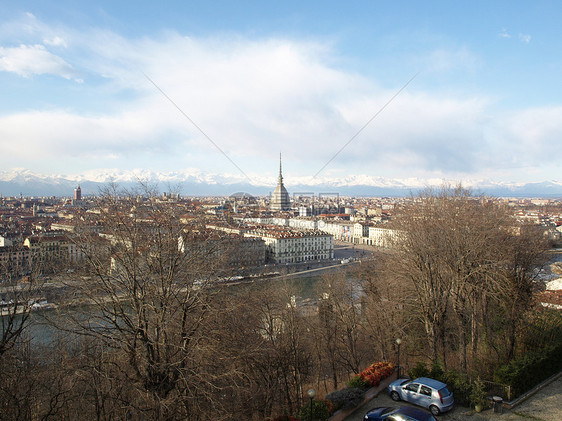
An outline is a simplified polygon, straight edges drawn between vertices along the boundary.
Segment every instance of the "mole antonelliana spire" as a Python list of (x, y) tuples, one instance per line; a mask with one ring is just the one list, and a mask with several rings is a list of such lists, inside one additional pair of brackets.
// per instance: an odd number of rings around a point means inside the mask
[(283, 211), (290, 210), (291, 207), (290, 202), (289, 195), (286, 189), (283, 184), (282, 170), (282, 166), (281, 153), (280, 154), (280, 159), (279, 172), (278, 183), (276, 188), (273, 194), (270, 205), (270, 209), (276, 211)]

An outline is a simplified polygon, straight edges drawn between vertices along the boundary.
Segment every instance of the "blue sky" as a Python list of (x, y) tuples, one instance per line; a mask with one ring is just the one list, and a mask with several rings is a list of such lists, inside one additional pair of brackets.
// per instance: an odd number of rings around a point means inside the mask
[[(562, 4), (558, 1), (428, 1), (275, 2), (271, 1), (186, 1), (178, 2), (110, 1), (85, 2), (3, 1), (0, 5), (0, 171), (24, 168), (43, 174), (88, 175), (111, 170), (142, 170), (191, 174), (209, 181), (243, 181), (246, 174), (254, 184), (275, 183), (279, 152), (283, 153), (286, 184), (333, 181), (368, 183), (379, 177), (406, 180), (490, 181), (512, 183), (561, 180), (559, 152), (562, 138)], [(336, 153), (415, 75), (406, 88), (334, 158)]]

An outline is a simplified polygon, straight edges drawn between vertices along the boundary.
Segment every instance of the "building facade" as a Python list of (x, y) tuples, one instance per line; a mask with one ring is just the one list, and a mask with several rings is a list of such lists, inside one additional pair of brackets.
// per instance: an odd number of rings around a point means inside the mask
[(277, 227), (262, 227), (243, 234), (248, 237), (260, 237), (265, 243), (268, 261), (281, 264), (290, 263), (299, 263), (333, 259), (334, 255), (334, 247), (333, 236), (317, 230), (299, 230)]
[(399, 231), (393, 229), (370, 226), (368, 230), (368, 239), (367, 244), (378, 247), (387, 248), (391, 248), (394, 242), (398, 239)]

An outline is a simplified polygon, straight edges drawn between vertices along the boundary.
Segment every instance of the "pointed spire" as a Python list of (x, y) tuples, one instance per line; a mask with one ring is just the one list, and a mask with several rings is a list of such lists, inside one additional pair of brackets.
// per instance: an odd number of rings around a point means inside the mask
[(280, 152), (279, 173), (278, 183), (271, 200), (270, 206), (272, 210), (280, 210), (284, 211), (286, 210), (290, 210), (290, 199), (288, 193), (283, 184), (282, 167), (282, 157)]
[(280, 159), (279, 172), (278, 183), (282, 183), (283, 178), (282, 175), (282, 162), (281, 151), (280, 154)]

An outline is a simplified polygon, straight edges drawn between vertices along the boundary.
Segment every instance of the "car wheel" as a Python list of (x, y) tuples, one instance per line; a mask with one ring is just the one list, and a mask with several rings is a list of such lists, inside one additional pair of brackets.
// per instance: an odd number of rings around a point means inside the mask
[(400, 400), (400, 396), (399, 396), (398, 392), (394, 391), (392, 391), (390, 397), (391, 395), (391, 397), (394, 401), (398, 401)]
[(440, 411), (438, 407), (434, 405), (431, 405), (429, 408), (432, 414), (432, 415), (436, 416), (440, 414)]

